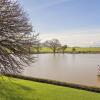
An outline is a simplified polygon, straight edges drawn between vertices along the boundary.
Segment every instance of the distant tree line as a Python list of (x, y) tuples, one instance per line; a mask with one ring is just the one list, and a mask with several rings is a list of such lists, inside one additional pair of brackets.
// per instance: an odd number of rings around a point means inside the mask
[(63, 53), (64, 54), (65, 53), (67, 48), (68, 48), (68, 45), (62, 45), (60, 41), (57, 39), (53, 39), (49, 40), (44, 41), (46, 42), (41, 43), (40, 39), (37, 43), (36, 47), (33, 48), (36, 50), (36, 53), (40, 53), (41, 49), (45, 47), (50, 49), (54, 54), (57, 53)]

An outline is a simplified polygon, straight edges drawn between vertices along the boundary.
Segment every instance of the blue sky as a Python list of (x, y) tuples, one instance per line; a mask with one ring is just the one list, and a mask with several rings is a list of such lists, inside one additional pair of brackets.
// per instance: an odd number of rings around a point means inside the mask
[(67, 44), (73, 46), (95, 46), (100, 44), (100, 0), (19, 0), (19, 1), (23, 7), (27, 12), (28, 13), (33, 26), (36, 31), (40, 33), (40, 37), (44, 42), (46, 39), (57, 38), (64, 44)]

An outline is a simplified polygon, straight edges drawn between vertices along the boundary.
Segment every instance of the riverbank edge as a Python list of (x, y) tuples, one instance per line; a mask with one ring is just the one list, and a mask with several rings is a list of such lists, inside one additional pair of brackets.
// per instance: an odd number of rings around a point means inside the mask
[(91, 53), (87, 52), (74, 52), (76, 53), (68, 52), (63, 53), (59, 52), (54, 53), (52, 52), (43, 52), (35, 53), (36, 52), (30, 54), (100, 54), (100, 52), (89, 52)]
[(12, 78), (16, 78), (26, 80), (37, 82), (50, 84), (60, 86), (72, 88), (83, 90), (90, 91), (91, 92), (100, 93), (100, 88), (98, 87), (88, 86), (77, 84), (65, 82), (62, 82), (54, 80), (45, 79), (39, 78), (31, 77), (20, 75), (4, 74), (3, 76), (6, 76)]

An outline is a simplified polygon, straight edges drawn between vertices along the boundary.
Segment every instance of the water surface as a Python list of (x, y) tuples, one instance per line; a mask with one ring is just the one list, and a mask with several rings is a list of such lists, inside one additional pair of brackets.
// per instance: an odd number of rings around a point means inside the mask
[(36, 56), (38, 57), (37, 61), (34, 63), (30, 65), (32, 66), (27, 67), (23, 73), (24, 75), (29, 76), (40, 78), (50, 79), (55, 80), (66, 82), (76, 83), (86, 85), (95, 86), (99, 86), (100, 88), (100, 77), (97, 76), (98, 72), (98, 66), (96, 66), (100, 64), (100, 54), (54, 54), (56, 55), (50, 54), (37, 54)]

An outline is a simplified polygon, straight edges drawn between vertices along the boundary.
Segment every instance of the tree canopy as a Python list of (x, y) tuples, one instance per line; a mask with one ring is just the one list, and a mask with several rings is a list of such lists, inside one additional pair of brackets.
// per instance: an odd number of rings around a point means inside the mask
[(49, 40), (45, 41), (44, 45), (45, 43), (45, 47), (46, 46), (50, 48), (53, 52), (53, 53), (57, 53), (56, 52), (59, 48), (60, 46), (61, 48), (61, 44), (59, 40), (57, 39), (51, 39), (53, 40)]
[(32, 58), (28, 49), (29, 46), (29, 49), (31, 45), (35, 45), (37, 41), (35, 34), (32, 35), (32, 26), (26, 13), (23, 9), (18, 2), (10, 0), (0, 0), (0, 73), (2, 74), (7, 73), (11, 73), (13, 74), (21, 72), (21, 68), (22, 70), (24, 66), (21, 65), (26, 64), (28, 64), (33, 61), (34, 61), (33, 56)]

